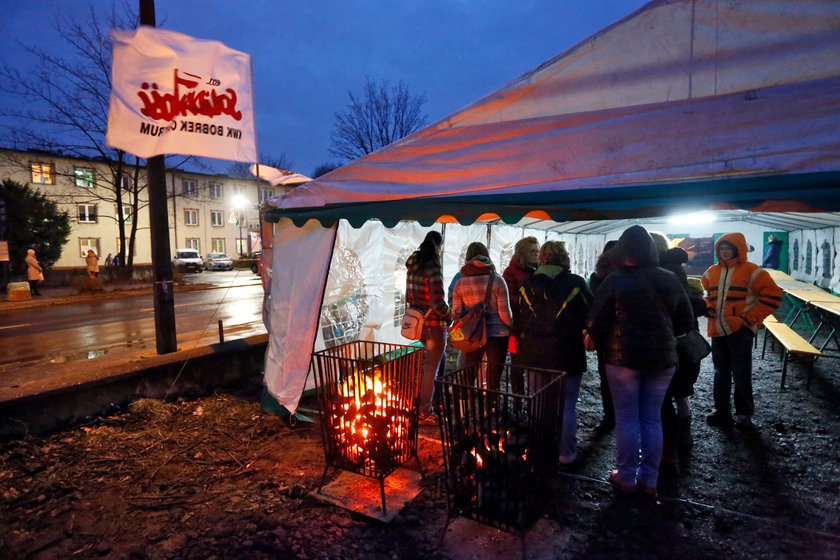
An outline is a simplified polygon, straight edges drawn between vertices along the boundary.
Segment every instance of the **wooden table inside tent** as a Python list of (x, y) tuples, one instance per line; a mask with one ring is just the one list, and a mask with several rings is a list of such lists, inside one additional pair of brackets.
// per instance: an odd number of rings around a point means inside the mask
[(840, 340), (838, 340), (838, 332), (840, 332), (840, 299), (835, 295), (835, 300), (829, 301), (814, 301), (810, 303), (815, 313), (819, 316), (819, 324), (809, 340), (812, 344), (824, 326), (829, 328), (829, 332), (819, 348), (823, 355), (836, 358), (840, 357), (840, 355), (828, 355), (824, 353), (825, 349), (829, 342), (833, 341), (837, 351), (840, 351)]
[(813, 329), (817, 326), (812, 320), (809, 314), (809, 310), (813, 309), (814, 304), (819, 303), (840, 303), (840, 297), (830, 293), (816, 286), (802, 282), (798, 282), (802, 286), (794, 286), (782, 287), (790, 305), (790, 309), (785, 318), (784, 322), (793, 327), (797, 320), (801, 317), (805, 320), (807, 329)]

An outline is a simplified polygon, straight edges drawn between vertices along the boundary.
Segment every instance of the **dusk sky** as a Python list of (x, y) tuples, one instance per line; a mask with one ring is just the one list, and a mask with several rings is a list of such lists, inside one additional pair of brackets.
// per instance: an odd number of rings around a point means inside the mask
[[(284, 153), (295, 171), (308, 175), (322, 163), (341, 163), (327, 154), (336, 113), (348, 104), (348, 91), (360, 92), (366, 76), (377, 82), (402, 80), (414, 94), (426, 94), (424, 109), (431, 123), (468, 105), (646, 4), (641, 0), (582, 0), (508, 1), (486, 0), (334, 1), (308, 0), (304, 2), (261, 0), (238, 2), (210, 0), (156, 0), (158, 25), (196, 37), (219, 41), (251, 55), (255, 86), (256, 123), (259, 152), (275, 157)], [(23, 42), (59, 52), (62, 42), (53, 25), (57, 16), (87, 17), (90, 0), (5, 0), (0, 26), (3, 62), (25, 73), (34, 63), (17, 44)], [(112, 2), (101, 0), (92, 3), (99, 8), (109, 8)], [(218, 162), (215, 169), (223, 172), (228, 162)], [(4, 95), (0, 110), (12, 100)], [(3, 128), (13, 125), (12, 121), (2, 120)]]

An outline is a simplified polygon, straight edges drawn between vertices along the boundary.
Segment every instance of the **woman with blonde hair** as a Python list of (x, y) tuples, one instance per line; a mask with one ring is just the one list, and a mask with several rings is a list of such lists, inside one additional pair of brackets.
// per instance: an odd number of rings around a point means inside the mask
[(520, 337), (520, 348), (515, 360), (516, 367), (547, 369), (566, 372), (563, 387), (563, 406), (560, 430), (559, 462), (567, 467), (576, 461), (576, 407), (582, 376), (586, 369), (586, 357), (582, 333), (592, 295), (584, 278), (570, 272), (570, 258), (564, 243), (557, 241), (548, 241), (540, 248), (539, 265), (534, 274), (520, 290), (520, 308), (517, 314), (513, 332)]

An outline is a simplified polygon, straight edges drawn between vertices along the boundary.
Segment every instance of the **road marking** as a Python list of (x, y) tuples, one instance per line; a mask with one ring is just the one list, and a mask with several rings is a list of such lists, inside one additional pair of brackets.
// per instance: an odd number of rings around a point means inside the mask
[(29, 323), (27, 324), (10, 325), (6, 326), (0, 326), (0, 330), (24, 327), (32, 326), (34, 324)]

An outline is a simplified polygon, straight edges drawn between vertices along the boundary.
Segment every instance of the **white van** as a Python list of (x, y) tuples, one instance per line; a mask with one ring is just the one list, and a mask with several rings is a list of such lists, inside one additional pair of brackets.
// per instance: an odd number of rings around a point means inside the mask
[(183, 249), (176, 249), (176, 255), (172, 262), (174, 266), (185, 270), (188, 272), (202, 272), (203, 262), (198, 250), (185, 248)]

